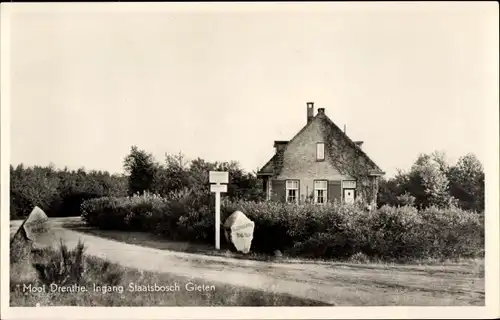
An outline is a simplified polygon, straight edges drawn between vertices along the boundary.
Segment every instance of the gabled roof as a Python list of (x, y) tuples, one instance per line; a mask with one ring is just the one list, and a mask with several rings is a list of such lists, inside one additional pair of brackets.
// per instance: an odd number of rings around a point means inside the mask
[(275, 170), (274, 167), (274, 162), (276, 157), (276, 153), (275, 155), (273, 155), (271, 159), (259, 170), (257, 174), (260, 175), (273, 175)]
[(347, 141), (354, 149), (358, 151), (363, 158), (373, 167), (371, 174), (376, 175), (383, 175), (385, 174), (373, 160), (364, 152), (360, 146), (346, 135), (344, 131), (339, 128), (329, 117), (323, 114), (324, 119), (326, 120), (328, 124), (341, 134), (341, 137)]
[[(383, 175), (385, 174), (366, 153), (362, 150), (360, 146), (348, 137), (343, 130), (342, 130), (327, 116), (323, 112), (317, 114), (286, 144), (288, 145), (293, 142), (296, 138), (318, 118), (324, 119), (329, 126), (340, 134), (341, 138), (345, 139), (348, 143), (353, 149), (357, 150), (361, 157), (363, 157), (367, 162), (374, 169), (369, 174), (376, 175)], [(274, 154), (272, 158), (258, 171), (257, 175), (273, 175), (277, 168), (275, 168), (275, 161), (281, 158)]]

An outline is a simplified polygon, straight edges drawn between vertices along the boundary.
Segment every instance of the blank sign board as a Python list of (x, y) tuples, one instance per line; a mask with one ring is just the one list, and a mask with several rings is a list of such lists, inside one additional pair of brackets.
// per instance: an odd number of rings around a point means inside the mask
[(228, 172), (220, 171), (210, 171), (209, 173), (209, 177), (210, 183), (228, 183)]
[(223, 193), (227, 192), (227, 185), (225, 184), (214, 184), (210, 186), (211, 192), (221, 192)]

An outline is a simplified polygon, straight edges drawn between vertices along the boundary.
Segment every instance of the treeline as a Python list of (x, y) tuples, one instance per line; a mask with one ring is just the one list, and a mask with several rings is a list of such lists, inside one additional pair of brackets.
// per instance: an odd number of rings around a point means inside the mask
[(173, 192), (178, 192), (184, 190), (190, 190), (197, 193), (209, 193), (209, 171), (229, 171), (229, 177), (228, 190), (225, 196), (231, 199), (237, 199), (255, 201), (259, 201), (264, 199), (262, 181), (257, 177), (255, 172), (245, 172), (236, 161), (224, 162), (209, 162), (199, 158), (188, 161), (183, 154), (174, 155), (166, 154), (164, 163), (160, 163), (155, 160), (152, 154), (133, 146), (130, 153), (124, 160), (124, 167), (128, 177), (128, 195), (142, 194), (147, 191), (147, 192), (162, 196), (166, 196)]
[(52, 166), (42, 167), (43, 166), (26, 167), (22, 164), (15, 167), (10, 166), (10, 213), (11, 219), (21, 218), (29, 214), (36, 205), (46, 212), (48, 216), (80, 216), (80, 205), (87, 199), (109, 196), (121, 197), (127, 195), (127, 176), (112, 174), (105, 171), (86, 171), (82, 168), (77, 170), (56, 169)]
[[(21, 164), (16, 167), (10, 165), (10, 209), (12, 218), (23, 217), (30, 213), (34, 206), (39, 206), (50, 216), (75, 216), (81, 214), (81, 204), (88, 199), (103, 197), (123, 197), (147, 192), (167, 197), (170, 193), (188, 190), (197, 193), (200, 200), (208, 203), (211, 199), (209, 190), (208, 171), (213, 170), (229, 171), (230, 180), (226, 197), (232, 200), (260, 201), (264, 199), (262, 181), (257, 177), (255, 172), (245, 172), (237, 162), (210, 162), (199, 158), (189, 161), (181, 154), (176, 155), (166, 154), (163, 162), (159, 162), (149, 153), (134, 146), (124, 160), (125, 175), (111, 174), (105, 171), (56, 169), (52, 166), (44, 167), (40, 166), (26, 167)], [(408, 171), (401, 171), (394, 177), (380, 182), (378, 196), (378, 208), (384, 205), (397, 206), (414, 206), (419, 209), (427, 208), (432, 206), (441, 207), (457, 206), (462, 209), (470, 211), (483, 212), (485, 187), (483, 166), (473, 154), (468, 154), (462, 157), (454, 164), (447, 163), (444, 154), (436, 152), (430, 155), (422, 154)]]
[(30, 213), (34, 206), (38, 206), (44, 210), (48, 216), (76, 216), (81, 214), (81, 205), (85, 200), (103, 197), (122, 197), (147, 192), (166, 197), (169, 193), (187, 190), (198, 193), (200, 201), (210, 201), (208, 174), (210, 170), (229, 171), (230, 179), (226, 196), (232, 199), (237, 199), (258, 201), (263, 199), (262, 182), (257, 178), (255, 173), (249, 173), (240, 168), (238, 162), (209, 162), (199, 158), (189, 161), (181, 154), (177, 155), (166, 154), (163, 164), (155, 160), (152, 154), (133, 146), (130, 152), (124, 159), (124, 167), (126, 175), (111, 174), (105, 171), (87, 171), (82, 168), (77, 170), (57, 169), (52, 166), (45, 167), (41, 166), (25, 167), (22, 163), (16, 167), (10, 165), (10, 214), (12, 219), (24, 217)]
[(445, 208), (453, 205), (465, 210), (479, 212), (484, 212), (485, 202), (485, 176), (483, 167), (479, 160), (472, 154), (468, 154), (459, 158), (455, 164), (449, 164), (444, 153), (440, 152), (435, 152), (431, 154), (421, 154), (408, 171), (399, 171), (395, 177), (387, 180), (382, 180), (379, 185), (378, 200), (378, 206), (388, 205), (393, 206), (414, 206), (421, 209), (433, 206)]

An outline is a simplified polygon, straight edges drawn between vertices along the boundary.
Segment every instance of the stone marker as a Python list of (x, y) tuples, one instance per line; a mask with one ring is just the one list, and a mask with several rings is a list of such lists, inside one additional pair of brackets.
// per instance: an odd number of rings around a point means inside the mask
[(236, 250), (242, 252), (246, 254), (250, 251), (251, 243), (253, 238), (253, 234), (255, 223), (248, 218), (245, 214), (240, 211), (236, 211), (229, 216), (226, 220), (224, 224), (224, 228), (226, 239), (233, 244)]
[(54, 243), (54, 236), (53, 231), (50, 227), (50, 224), (47, 216), (41, 208), (35, 207), (11, 239), (11, 257), (14, 261), (26, 258), (33, 249), (40, 249), (52, 246)]

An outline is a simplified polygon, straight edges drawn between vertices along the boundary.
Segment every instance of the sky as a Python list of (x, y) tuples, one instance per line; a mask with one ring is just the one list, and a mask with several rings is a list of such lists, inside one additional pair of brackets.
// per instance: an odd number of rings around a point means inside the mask
[(17, 4), (9, 7), (10, 51), (10, 156), (12, 164), (45, 165), (52, 163), (57, 167), (96, 169), (123, 173), (123, 160), (133, 144), (151, 153), (162, 163), (165, 153), (182, 153), (189, 159), (198, 157), (212, 161), (238, 161), (245, 170), (252, 171), (264, 165), (274, 153), (273, 140), (290, 140), (306, 124), (306, 102), (313, 101), (341, 128), (345, 125), (350, 139), (364, 141), (363, 150), (391, 177), (399, 167), (407, 170), (421, 153), (443, 150), (451, 162), (472, 151), (483, 163), (493, 150), (488, 138), (498, 134), (491, 125), (498, 120), (498, 7), (494, 3), (353, 3), (320, 4), (226, 5), (123, 4)]

